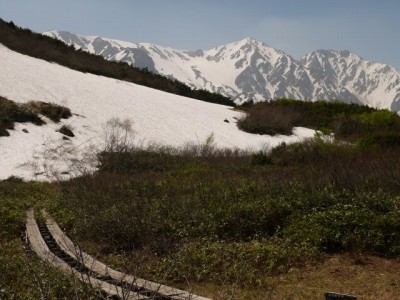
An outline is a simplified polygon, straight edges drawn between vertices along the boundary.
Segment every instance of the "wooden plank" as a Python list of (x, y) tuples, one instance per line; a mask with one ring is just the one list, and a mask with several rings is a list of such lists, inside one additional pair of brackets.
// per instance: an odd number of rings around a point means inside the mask
[(27, 238), (32, 250), (43, 260), (55, 267), (60, 269), (64, 274), (73, 275), (83, 282), (91, 285), (95, 288), (100, 289), (111, 296), (120, 296), (124, 295), (124, 299), (135, 300), (149, 299), (150, 298), (131, 292), (125, 292), (122, 288), (89, 276), (79, 272), (71, 267), (61, 259), (51, 252), (44, 240), (39, 230), (39, 228), (34, 218), (34, 213), (33, 209), (27, 210), (27, 219), (26, 228)]
[(169, 297), (175, 300), (211, 300), (211, 299), (192, 294), (192, 293), (143, 279), (127, 274), (120, 272), (109, 267), (83, 251), (71, 241), (61, 229), (55, 221), (51, 218), (47, 212), (43, 211), (41, 212), (46, 219), (46, 223), (51, 233), (63, 251), (67, 253), (72, 257), (80, 261), (88, 268), (99, 274), (112, 277), (114, 280), (125, 282), (161, 295)]
[(325, 299), (328, 300), (357, 300), (357, 297), (355, 296), (344, 294), (337, 293), (333, 292), (329, 292), (325, 293)]

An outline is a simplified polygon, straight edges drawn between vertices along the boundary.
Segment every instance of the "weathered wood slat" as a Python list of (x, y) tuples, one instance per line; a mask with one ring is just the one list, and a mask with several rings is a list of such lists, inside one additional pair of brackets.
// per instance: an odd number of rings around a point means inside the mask
[(150, 298), (131, 292), (127, 292), (121, 288), (112, 284), (103, 281), (89, 276), (86, 274), (81, 273), (71, 267), (61, 259), (51, 252), (44, 240), (39, 230), (38, 224), (35, 221), (33, 208), (27, 211), (26, 233), (28, 241), (32, 250), (43, 260), (61, 270), (64, 274), (73, 275), (83, 282), (91, 285), (95, 288), (99, 289), (111, 296), (119, 296), (124, 295), (124, 299), (135, 300), (141, 300), (148, 299)]
[(192, 294), (192, 293), (171, 287), (143, 279), (127, 274), (120, 272), (109, 267), (83, 251), (69, 239), (54, 220), (45, 211), (41, 211), (46, 220), (46, 224), (49, 230), (60, 247), (64, 251), (72, 257), (83, 263), (87, 268), (101, 275), (110, 277), (118, 281), (128, 283), (147, 290), (153, 293), (167, 297), (176, 300), (211, 300), (211, 299)]

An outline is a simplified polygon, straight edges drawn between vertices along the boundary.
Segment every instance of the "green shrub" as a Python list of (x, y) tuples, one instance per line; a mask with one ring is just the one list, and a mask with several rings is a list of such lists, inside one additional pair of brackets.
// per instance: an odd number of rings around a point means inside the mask
[(197, 278), (197, 280), (213, 282), (217, 284), (235, 283), (241, 286), (264, 286), (268, 285), (266, 276), (279, 274), (287, 271), (291, 266), (300, 264), (303, 262), (317, 259), (321, 257), (319, 253), (310, 247), (302, 245), (290, 244), (286, 244), (279, 240), (273, 240), (261, 242), (256, 241), (245, 243), (213, 243), (201, 241), (183, 246), (179, 251), (167, 257), (153, 272), (158, 276), (164, 276), (168, 273), (168, 278), (173, 281), (184, 281), (188, 278)]
[(395, 198), (381, 191), (373, 193), (358, 193), (344, 192), (335, 194), (329, 193), (324, 194), (327, 199), (311, 208), (303, 207), (305, 214), (297, 214), (293, 216), (288, 226), (284, 229), (283, 233), (287, 238), (295, 243), (304, 242), (324, 252), (335, 253), (345, 251), (358, 253), (359, 252), (391, 256), (395, 256), (399, 255), (400, 238), (400, 231), (399, 212), (396, 208), (399, 202), (400, 198)]
[(279, 134), (288, 135), (292, 134), (292, 130), (295, 122), (299, 117), (299, 113), (295, 111), (292, 107), (287, 106), (283, 107), (278, 107), (270, 104), (273, 103), (269, 101), (267, 105), (261, 104), (256, 104), (248, 110), (248, 115), (238, 121), (238, 127), (243, 130), (250, 133), (274, 135)]
[(308, 165), (319, 162), (324, 162), (328, 163), (335, 160), (348, 161), (352, 159), (355, 155), (356, 151), (354, 147), (328, 140), (325, 140), (319, 136), (298, 143), (288, 144), (284, 143), (272, 149), (269, 158), (272, 164), (283, 166), (304, 165)]
[[(273, 150), (268, 158), (262, 156), (262, 160), (267, 159), (267, 164), (254, 164), (254, 158), (220, 157), (173, 154), (169, 152), (155, 152), (136, 149), (132, 152), (114, 153), (103, 153), (104, 157), (100, 159), (100, 172), (93, 176), (78, 179), (63, 184), (64, 195), (57, 209), (58, 213), (70, 211), (74, 217), (68, 219), (69, 226), (74, 225), (76, 235), (106, 244), (111, 235), (114, 242), (109, 245), (111, 250), (116, 244), (125, 249), (149, 247), (159, 253), (170, 252), (183, 242), (199, 239), (204, 239), (216, 242), (246, 242), (256, 240), (260, 241), (287, 232), (281, 230), (296, 225), (303, 216), (308, 216), (304, 221), (316, 219), (320, 221), (314, 213), (321, 207), (323, 216), (327, 216), (330, 207), (340, 207), (347, 197), (351, 197), (364, 204), (374, 197), (378, 188), (383, 188), (388, 192), (387, 200), (394, 201), (390, 193), (398, 190), (398, 161), (396, 152), (378, 156), (359, 151), (358, 147), (328, 142), (318, 138), (304, 143), (281, 146)], [(343, 246), (321, 246), (319, 250), (330, 249), (344, 249), (348, 235), (337, 237), (335, 242)], [(361, 215), (365, 222), (371, 221), (371, 216)], [(369, 195), (359, 199), (365, 191), (372, 191)], [(383, 248), (376, 248), (377, 253), (386, 253)], [(374, 214), (379, 207), (371, 206)], [(312, 234), (318, 234), (318, 226)], [(360, 246), (366, 252), (369, 247)], [(326, 237), (337, 235), (327, 233)], [(379, 228), (378, 232), (383, 232), (383, 228)], [(352, 192), (347, 194), (341, 191)]]
[(342, 114), (340, 116), (335, 122), (335, 131), (338, 136), (351, 136), (355, 134), (365, 136), (376, 133), (389, 132), (397, 131), (400, 127), (400, 119), (398, 115), (394, 113), (387, 110), (376, 110), (378, 111), (366, 112), (359, 114), (346, 115)]
[(364, 149), (377, 148), (386, 148), (399, 147), (400, 145), (400, 134), (398, 133), (388, 133), (384, 134), (376, 134), (367, 136), (364, 138), (360, 139), (359, 143), (360, 147)]
[(133, 151), (122, 153), (104, 152), (99, 155), (100, 170), (103, 171), (127, 174), (139, 173), (145, 171), (162, 172), (176, 169), (185, 165), (185, 158), (166, 153), (162, 153), (143, 151), (139, 150), (137, 151)]
[(218, 209), (213, 214), (211, 222), (213, 227), (210, 235), (215, 236), (217, 240), (228, 241), (246, 241), (257, 240), (270, 237), (276, 233), (278, 229), (284, 226), (286, 219), (291, 213), (287, 204), (283, 201), (272, 199), (259, 199), (255, 200), (245, 199), (242, 201), (236, 201)]
[(247, 116), (238, 122), (238, 127), (243, 130), (251, 133), (275, 135), (276, 134), (291, 134), (294, 126), (300, 126), (319, 130), (325, 134), (329, 134), (333, 133), (337, 138), (352, 140), (360, 138), (373, 133), (392, 132), (397, 132), (400, 128), (400, 117), (396, 114), (387, 110), (378, 110), (370, 107), (353, 104), (348, 104), (337, 101), (317, 101), (313, 102), (285, 99), (280, 99), (273, 101), (260, 103), (239, 107), (247, 112)]
[(260, 151), (252, 155), (251, 160), (252, 165), (267, 165), (272, 164), (272, 160), (270, 156), (271, 155), (269, 155), (262, 151)]

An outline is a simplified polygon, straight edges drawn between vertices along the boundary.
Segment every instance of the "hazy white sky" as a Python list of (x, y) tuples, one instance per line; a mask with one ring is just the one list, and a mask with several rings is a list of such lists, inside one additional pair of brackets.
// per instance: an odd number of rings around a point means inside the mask
[(351, 50), (366, 59), (390, 64), (400, 70), (400, 0), (179, 0), (63, 0), (0, 0), (0, 18), (31, 29), (38, 32), (54, 29), (65, 30), (84, 35), (96, 35), (135, 42), (148, 42), (180, 49), (194, 50), (199, 49), (207, 49), (251, 36), (275, 48), (282, 50), (298, 59), (307, 53), (319, 49)]

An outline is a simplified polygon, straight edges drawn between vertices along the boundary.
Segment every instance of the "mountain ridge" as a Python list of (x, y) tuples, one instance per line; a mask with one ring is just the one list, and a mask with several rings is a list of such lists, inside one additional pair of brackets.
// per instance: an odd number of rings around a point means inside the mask
[(103, 56), (108, 60), (123, 61), (140, 68), (146, 68), (150, 71), (178, 80), (196, 89), (206, 89), (229, 97), (239, 104), (251, 100), (258, 101), (274, 99), (282, 97), (293, 98), (302, 100), (337, 99), (347, 102), (365, 104), (379, 108), (386, 108), (395, 111), (400, 111), (400, 71), (390, 65), (369, 61), (347, 50), (317, 50), (310, 53), (297, 60), (283, 51), (272, 47), (251, 37), (247, 37), (239, 41), (220, 46), (207, 50), (179, 50), (148, 43), (133, 43), (95, 36), (82, 36), (65, 31), (52, 30), (43, 34), (60, 40), (79, 49)]
[(103, 56), (94, 54), (84, 51), (76, 51), (75, 46), (69, 46), (60, 40), (45, 36), (17, 26), (11, 22), (6, 22), (0, 19), (0, 43), (9, 48), (20, 53), (62, 65), (69, 68), (82, 72), (105, 76), (138, 84), (178, 95), (184, 96), (208, 102), (221, 104), (235, 107), (235, 103), (230, 99), (219, 94), (210, 92), (204, 89), (194, 89), (181, 82), (156, 73), (121, 62), (106, 60)]

